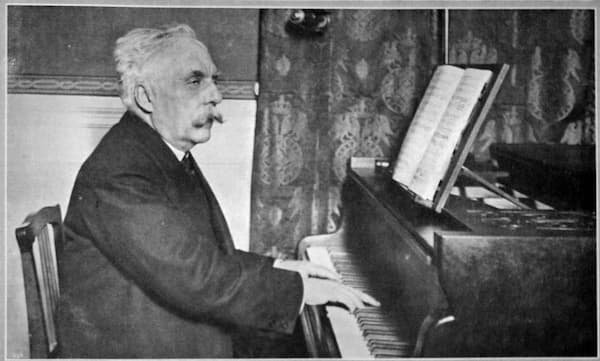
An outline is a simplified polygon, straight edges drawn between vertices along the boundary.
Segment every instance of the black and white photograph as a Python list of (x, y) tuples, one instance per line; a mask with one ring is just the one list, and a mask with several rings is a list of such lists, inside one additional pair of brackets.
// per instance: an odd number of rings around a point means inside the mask
[(50, 2), (0, 2), (3, 25), (2, 133), (4, 237), (2, 356), (6, 359), (66, 358), (71, 359), (410, 359), (551, 358), (588, 359), (598, 357), (597, 95), (598, 1), (413, 1), (157, 0)]

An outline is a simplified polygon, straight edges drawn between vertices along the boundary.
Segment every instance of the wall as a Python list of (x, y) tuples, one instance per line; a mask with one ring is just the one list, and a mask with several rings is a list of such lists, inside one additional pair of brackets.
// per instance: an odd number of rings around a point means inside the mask
[(182, 8), (100, 7), (62, 6), (8, 6), (8, 74), (68, 75), (102, 77), (115, 77), (112, 56), (112, 49), (117, 38), (136, 27), (152, 27), (176, 23), (186, 23), (194, 29), (198, 37), (208, 48), (215, 63), (220, 69), (225, 80), (256, 80), (256, 68), (258, 32), (258, 9)]
[(474, 144), (471, 153), (478, 160), (485, 161), (490, 159), (489, 146), (493, 143), (550, 143), (595, 144), (595, 44), (596, 40), (594, 10), (574, 7), (555, 9), (515, 9), (453, 10), (449, 12), (448, 57), (449, 63), (468, 64), (504, 63), (510, 64), (510, 70), (477, 139)]

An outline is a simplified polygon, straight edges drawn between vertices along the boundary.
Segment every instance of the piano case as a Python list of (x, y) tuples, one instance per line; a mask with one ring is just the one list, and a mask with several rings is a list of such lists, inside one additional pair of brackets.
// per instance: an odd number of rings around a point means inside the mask
[[(397, 338), (410, 345), (410, 350), (401, 356), (454, 357), (555, 356), (595, 356), (597, 347), (596, 320), (596, 220), (594, 214), (566, 211), (521, 209), (497, 210), (481, 201), (450, 194), (441, 214), (416, 202), (384, 173), (371, 168), (356, 167), (351, 169), (343, 189), (344, 223), (333, 244), (320, 243), (325, 247), (338, 253), (343, 250), (352, 264), (353, 272), (368, 280), (368, 291), (381, 301), (383, 311), (391, 320)], [(311, 317), (318, 316), (322, 327), (306, 333), (319, 335), (314, 348), (328, 353), (312, 355), (318, 357), (354, 356), (334, 347), (340, 344), (335, 335), (327, 335), (334, 326), (329, 324), (326, 308), (316, 308)], [(354, 340), (349, 343), (366, 342), (375, 336), (368, 326), (361, 328), (364, 340)], [(323, 339), (328, 346), (322, 347)]]

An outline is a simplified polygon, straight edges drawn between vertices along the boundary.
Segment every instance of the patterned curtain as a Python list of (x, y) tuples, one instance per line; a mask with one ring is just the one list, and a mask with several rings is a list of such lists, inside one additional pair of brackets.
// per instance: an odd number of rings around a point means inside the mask
[(395, 156), (419, 99), (435, 66), (442, 62), (440, 12), (433, 10), (332, 10), (330, 23), (323, 36), (301, 37), (286, 32), (285, 25), (291, 10), (261, 10), (259, 65), (260, 91), (255, 142), (251, 213), (252, 219), (250, 247), (252, 251), (280, 256), (293, 256), (297, 242), (307, 235), (336, 231), (340, 221), (340, 187), (346, 173), (346, 163), (351, 156)]
[(488, 10), (450, 11), (449, 30), (449, 62), (478, 64), (504, 62), (512, 65), (509, 74), (473, 150), (476, 159), (484, 161), (489, 159), (488, 147), (493, 142), (512, 143), (552, 143), (587, 144), (595, 143), (595, 132), (594, 15), (593, 10), (572, 10)]
[[(251, 248), (255, 252), (292, 256), (298, 241), (307, 235), (334, 231), (340, 223), (340, 186), (345, 176), (346, 161), (352, 156), (376, 156), (395, 157), (416, 106), (434, 67), (443, 62), (442, 12), (431, 10), (333, 10), (329, 27), (323, 35), (308, 38), (289, 35), (284, 28), (291, 10), (261, 10), (260, 52), (260, 76), (261, 92), (259, 97), (253, 172)], [(583, 144), (595, 143), (594, 16), (592, 9), (560, 10), (449, 10), (448, 63), (464, 64), (509, 63), (511, 69), (472, 151), (475, 160), (487, 162), (489, 145), (494, 142), (515, 143), (533, 142)]]

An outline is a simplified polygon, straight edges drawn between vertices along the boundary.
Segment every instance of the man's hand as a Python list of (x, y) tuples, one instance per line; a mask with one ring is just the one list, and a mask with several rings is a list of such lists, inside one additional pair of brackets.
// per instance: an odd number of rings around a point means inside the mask
[(300, 273), (302, 276), (304, 288), (304, 304), (313, 305), (319, 305), (329, 303), (338, 303), (342, 304), (352, 312), (357, 308), (361, 308), (367, 305), (378, 306), (381, 304), (372, 297), (366, 294), (341, 283), (341, 278), (339, 274), (328, 268), (308, 261), (296, 260), (283, 260), (277, 259), (274, 264), (274, 267)]
[(319, 305), (331, 302), (336, 303), (340, 303), (347, 307), (352, 312), (357, 308), (362, 308), (366, 305), (378, 306), (381, 304), (372, 297), (364, 293), (335, 281), (315, 278), (304, 278), (304, 292), (305, 304), (312, 305)]
[(283, 269), (300, 273), (302, 275), (303, 279), (307, 279), (309, 277), (316, 277), (340, 281), (341, 279), (340, 275), (333, 270), (323, 266), (308, 261), (298, 260), (283, 260), (277, 259), (273, 265), (276, 268)]

